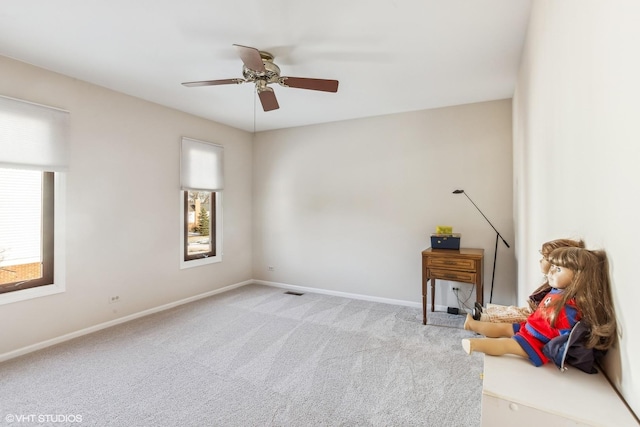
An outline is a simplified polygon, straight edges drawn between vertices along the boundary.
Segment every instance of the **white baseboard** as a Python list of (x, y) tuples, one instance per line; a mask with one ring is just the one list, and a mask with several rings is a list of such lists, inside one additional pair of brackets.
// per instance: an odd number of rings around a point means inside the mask
[(73, 332), (21, 348), (6, 353), (0, 354), (0, 362), (4, 361), (58, 344), (75, 338), (117, 325), (152, 314), (218, 294), (256, 282), (252, 280), (248, 280), (204, 293), (156, 307), (116, 319)]
[[(293, 290), (300, 292), (308, 292), (329, 295), (342, 297), (361, 300), (383, 303), (397, 305), (419, 308), (422, 307), (421, 302), (417, 302), (402, 300), (385, 298), (359, 294), (348, 293), (323, 289), (302, 286), (261, 280), (254, 280), (253, 283), (263, 285)], [(444, 309), (446, 312), (446, 307)]]

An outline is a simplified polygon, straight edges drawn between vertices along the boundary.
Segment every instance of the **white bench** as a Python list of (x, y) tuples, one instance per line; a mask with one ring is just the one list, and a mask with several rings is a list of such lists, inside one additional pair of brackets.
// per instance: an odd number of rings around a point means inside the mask
[(633, 415), (601, 372), (590, 375), (570, 366), (567, 371), (561, 372), (552, 362), (540, 367), (535, 367), (528, 360), (515, 356), (491, 356), (485, 355), (482, 400), (482, 427), (490, 427), (591, 426), (623, 427), (639, 425)]

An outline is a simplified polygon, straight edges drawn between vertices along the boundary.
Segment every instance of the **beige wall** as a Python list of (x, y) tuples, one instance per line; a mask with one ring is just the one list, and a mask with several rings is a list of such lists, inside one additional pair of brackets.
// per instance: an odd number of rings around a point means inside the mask
[[(462, 246), (486, 248), (485, 294), (488, 299), (495, 233), (465, 197), (451, 195), (453, 188), (465, 188), (510, 243), (514, 241), (511, 214), (511, 102), (507, 100), (262, 133), (255, 136), (246, 133), (5, 58), (1, 58), (0, 94), (63, 108), (71, 112), (71, 166), (67, 178), (66, 293), (0, 306), (0, 322), (22, 325), (3, 334), (0, 355), (252, 278), (420, 304), (420, 251), (429, 246), (428, 236), (439, 224), (448, 224), (463, 235)], [(178, 148), (181, 135), (225, 144), (224, 261), (218, 264), (179, 271), (179, 227)], [(500, 245), (494, 302), (512, 303), (515, 299), (515, 263), (512, 250)], [(441, 308), (458, 305), (449, 289), (454, 283), (441, 283), (435, 303)], [(108, 304), (109, 296), (119, 295), (121, 303)], [(463, 294), (471, 294), (471, 285), (462, 285)]]
[[(417, 305), (421, 300), (421, 251), (430, 246), (429, 237), (437, 225), (450, 225), (462, 235), (462, 246), (485, 248), (485, 296), (488, 300), (495, 240), (495, 232), (464, 195), (452, 195), (453, 189), (464, 188), (513, 248), (511, 105), (510, 100), (497, 101), (259, 133), (254, 141), (254, 278), (266, 281), (403, 301)], [(499, 243), (494, 302), (514, 303), (516, 270), (513, 250)], [(436, 306), (457, 306), (453, 293), (448, 290), (452, 282), (442, 282), (436, 294)], [(471, 285), (458, 284), (465, 296), (471, 293)]]
[(541, 0), (533, 2), (528, 35), (514, 101), (514, 192), (519, 288), (518, 299), (522, 304), (533, 287), (532, 282), (537, 275), (537, 252), (542, 242), (559, 237), (582, 237), (589, 247), (606, 249), (609, 256), (613, 289), (620, 331), (618, 346), (607, 355), (607, 371), (635, 412), (640, 414), (640, 329), (636, 327), (640, 288), (637, 283), (635, 242), (640, 238), (639, 212), (636, 201), (640, 179), (640, 129), (637, 124), (640, 116), (640, 58), (638, 54), (640, 3), (636, 1)]
[[(71, 166), (67, 178), (66, 293), (0, 306), (0, 323), (21, 325), (2, 333), (0, 355), (253, 278), (275, 283), (283, 283), (420, 305), (421, 251), (430, 245), (428, 237), (438, 225), (452, 225), (462, 236), (462, 246), (485, 248), (485, 299), (489, 297), (495, 232), (464, 196), (450, 194), (455, 188), (464, 188), (513, 247), (511, 101), (504, 100), (261, 133), (256, 136), (5, 58), (0, 58), (0, 94), (67, 109), (71, 112)], [(225, 145), (224, 258), (222, 263), (180, 271), (178, 160), (181, 135)], [(514, 303), (516, 274), (514, 251), (499, 244), (494, 303)], [(448, 282), (440, 282), (436, 299), (437, 307), (458, 306)], [(472, 285), (457, 284), (473, 303)], [(119, 295), (121, 302), (108, 305), (109, 296)]]
[[(30, 300), (0, 305), (0, 323), (3, 327), (0, 342), (0, 355), (53, 338), (169, 303), (251, 279), (251, 175), (252, 153), (251, 134), (224, 126), (5, 58), (0, 57), (0, 94), (70, 110), (71, 136), (70, 168), (67, 175), (66, 214), (66, 292)], [(180, 271), (180, 233), (179, 145), (182, 136), (218, 143), (225, 146), (224, 243), (224, 262)], [(120, 303), (108, 305), (108, 297), (120, 295)]]

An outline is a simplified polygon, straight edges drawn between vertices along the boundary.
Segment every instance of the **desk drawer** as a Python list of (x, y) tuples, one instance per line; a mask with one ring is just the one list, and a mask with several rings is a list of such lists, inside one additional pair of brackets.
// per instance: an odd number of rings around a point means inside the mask
[(442, 258), (429, 258), (426, 264), (430, 267), (436, 267), (453, 269), (460, 270), (460, 269), (464, 270), (475, 271), (476, 269), (475, 265), (475, 261), (471, 259), (449, 259), (444, 257)]
[(434, 278), (444, 280), (456, 281), (466, 283), (475, 283), (476, 279), (476, 274), (471, 272), (454, 271), (443, 269), (427, 269), (427, 278)]

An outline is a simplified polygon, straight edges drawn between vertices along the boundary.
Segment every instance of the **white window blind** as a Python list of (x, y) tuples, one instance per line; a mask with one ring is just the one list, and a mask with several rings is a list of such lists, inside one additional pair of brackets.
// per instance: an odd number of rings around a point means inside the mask
[(69, 113), (63, 110), (6, 97), (0, 96), (0, 167), (26, 169), (57, 172), (66, 170), (68, 166), (69, 138)]
[(211, 192), (223, 190), (223, 153), (224, 147), (219, 145), (187, 138), (183, 138), (181, 148), (181, 189), (187, 191), (207, 191)]

